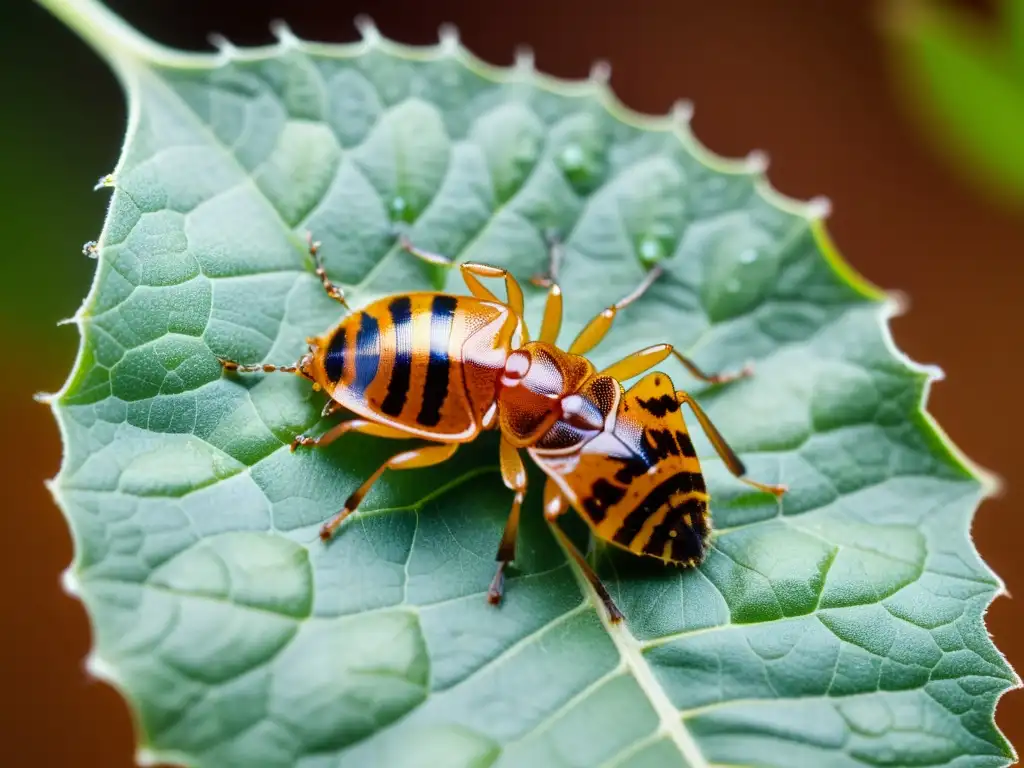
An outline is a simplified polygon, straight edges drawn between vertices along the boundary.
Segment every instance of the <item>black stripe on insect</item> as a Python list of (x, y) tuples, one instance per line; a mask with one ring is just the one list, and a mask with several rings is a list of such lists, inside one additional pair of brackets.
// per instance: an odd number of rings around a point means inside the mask
[(405, 295), (393, 300), (388, 306), (395, 334), (395, 359), (388, 386), (387, 394), (381, 405), (381, 410), (386, 414), (397, 417), (403, 410), (407, 397), (411, 379), (413, 334), (412, 327), (411, 300)]
[(441, 416), (441, 409), (448, 394), (450, 371), (450, 361), (448, 350), (458, 298), (452, 296), (438, 295), (433, 300), (431, 310), (430, 354), (424, 388), (422, 405), (416, 421), (425, 426), (434, 426), (439, 423)]

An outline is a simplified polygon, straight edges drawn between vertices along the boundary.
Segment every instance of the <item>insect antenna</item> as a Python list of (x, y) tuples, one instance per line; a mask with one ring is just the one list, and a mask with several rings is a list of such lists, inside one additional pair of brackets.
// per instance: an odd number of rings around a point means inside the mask
[(307, 232), (307, 243), (308, 251), (314, 263), (315, 273), (320, 280), (327, 295), (344, 306), (347, 310), (352, 311), (344, 295), (344, 291), (331, 281), (325, 270), (320, 253), (321, 243), (313, 240), (312, 232)]

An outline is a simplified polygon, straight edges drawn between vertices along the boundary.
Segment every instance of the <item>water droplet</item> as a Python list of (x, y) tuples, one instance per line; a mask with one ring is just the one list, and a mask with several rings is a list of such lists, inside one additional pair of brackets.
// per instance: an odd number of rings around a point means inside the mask
[(83, 255), (93, 259), (98, 258), (98, 244), (94, 241), (88, 241), (83, 245), (82, 250)]
[(740, 291), (741, 285), (740, 280), (733, 278), (735, 279), (731, 279), (727, 282), (725, 287), (728, 292), (732, 293), (736, 293)]
[(638, 250), (641, 261), (647, 264), (652, 264), (662, 259), (665, 255), (664, 249), (659, 241), (652, 237), (645, 237), (640, 244)]
[(585, 153), (580, 145), (572, 144), (564, 148), (560, 154), (558, 161), (562, 168), (567, 171), (576, 171), (583, 168), (585, 161)]
[(555, 162), (561, 169), (566, 179), (576, 192), (580, 194), (588, 194), (592, 192), (603, 176), (605, 171), (605, 159), (596, 137), (586, 137), (584, 141), (570, 143), (564, 146), (555, 157)]
[(744, 264), (750, 264), (757, 260), (758, 256), (757, 251), (753, 249), (747, 249), (739, 254), (739, 261)]
[(407, 203), (404, 198), (400, 196), (396, 196), (391, 203), (391, 210), (393, 218), (401, 218), (407, 207)]

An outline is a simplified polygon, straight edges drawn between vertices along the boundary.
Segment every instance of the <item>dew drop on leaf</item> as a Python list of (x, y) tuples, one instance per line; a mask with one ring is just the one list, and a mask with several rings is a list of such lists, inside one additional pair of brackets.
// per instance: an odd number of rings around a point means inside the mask
[(659, 240), (653, 237), (645, 237), (641, 242), (638, 250), (641, 261), (645, 264), (650, 265), (654, 264), (661, 260), (665, 255), (665, 251)]
[(578, 171), (583, 168), (585, 159), (585, 154), (583, 150), (579, 145), (571, 144), (563, 149), (558, 158), (558, 162), (561, 168), (568, 173)]
[(402, 196), (397, 196), (392, 199), (390, 207), (391, 219), (398, 221), (404, 219), (408, 206), (406, 201)]

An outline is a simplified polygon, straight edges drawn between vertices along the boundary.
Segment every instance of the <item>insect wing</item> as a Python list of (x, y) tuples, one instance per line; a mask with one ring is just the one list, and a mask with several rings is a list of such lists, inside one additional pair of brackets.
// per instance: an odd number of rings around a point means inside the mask
[(599, 537), (632, 552), (690, 566), (703, 560), (711, 525), (708, 512), (706, 487), (701, 469), (669, 377), (653, 372), (628, 390), (621, 399), (614, 424), (584, 444), (578, 452), (558, 457), (535, 455), (535, 459), (554, 480)]

